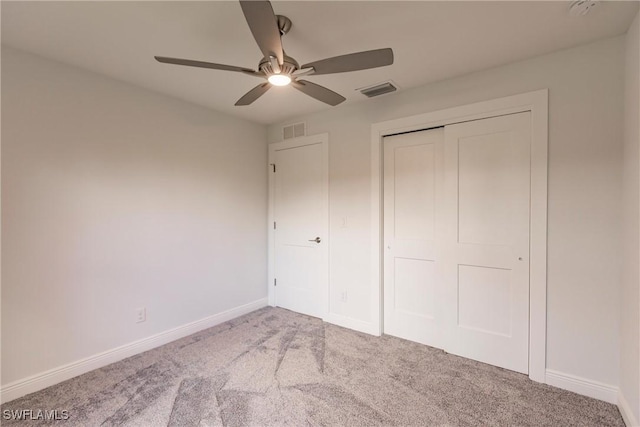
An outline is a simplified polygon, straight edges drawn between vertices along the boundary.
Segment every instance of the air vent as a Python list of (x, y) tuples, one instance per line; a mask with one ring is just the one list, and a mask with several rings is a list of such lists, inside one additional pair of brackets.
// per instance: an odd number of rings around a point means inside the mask
[(298, 123), (287, 125), (283, 127), (283, 139), (289, 139), (294, 138), (301, 137), (306, 135), (306, 129), (305, 122)]
[(359, 89), (362, 94), (370, 98), (393, 92), (397, 90), (397, 86), (391, 81), (388, 81), (383, 83)]

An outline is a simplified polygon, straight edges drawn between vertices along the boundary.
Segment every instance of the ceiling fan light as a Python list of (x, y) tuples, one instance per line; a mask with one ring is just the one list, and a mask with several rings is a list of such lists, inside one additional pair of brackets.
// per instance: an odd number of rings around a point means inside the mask
[(274, 74), (268, 77), (269, 84), (270, 83), (276, 86), (285, 86), (291, 83), (291, 78), (289, 75), (283, 74)]

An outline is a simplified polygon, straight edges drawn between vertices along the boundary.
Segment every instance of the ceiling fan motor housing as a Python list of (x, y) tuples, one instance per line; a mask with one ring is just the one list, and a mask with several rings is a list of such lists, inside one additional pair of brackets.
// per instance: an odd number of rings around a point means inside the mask
[(281, 69), (279, 73), (276, 73), (273, 67), (269, 58), (263, 58), (259, 65), (259, 69), (268, 77), (275, 74), (282, 74), (291, 76), (292, 73), (299, 69), (299, 65), (297, 61), (291, 57), (290, 57), (285, 54), (283, 58), (283, 63), (280, 67)]

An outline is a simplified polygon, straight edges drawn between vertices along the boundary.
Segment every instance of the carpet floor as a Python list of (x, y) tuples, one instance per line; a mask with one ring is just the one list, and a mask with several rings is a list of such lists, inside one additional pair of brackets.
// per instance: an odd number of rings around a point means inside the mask
[[(265, 308), (244, 316), (2, 405), (2, 410), (67, 410), (70, 418), (56, 424), (67, 426), (307, 426), (571, 426), (625, 426), (616, 406), (532, 381), (524, 375), (451, 355), (436, 349), (389, 336), (374, 337), (324, 323), (320, 320), (277, 308)], [(49, 421), (2, 421), (3, 426), (48, 425)]]

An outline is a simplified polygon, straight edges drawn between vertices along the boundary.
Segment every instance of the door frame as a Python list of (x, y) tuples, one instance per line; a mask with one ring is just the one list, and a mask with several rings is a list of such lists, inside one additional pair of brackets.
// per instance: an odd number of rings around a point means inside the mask
[[(288, 139), (284, 141), (268, 144), (268, 219), (267, 226), (268, 232), (267, 263), (268, 285), (268, 303), (271, 307), (276, 305), (275, 266), (275, 235), (274, 231), (275, 213), (275, 173), (277, 173), (277, 165), (275, 161), (276, 151), (320, 143), (322, 147), (322, 156), (318, 160), (322, 162), (323, 180), (323, 196), (324, 204), (322, 224), (319, 234), (322, 238), (322, 245), (318, 248), (321, 252), (322, 267), (318, 270), (323, 273), (319, 280), (323, 297), (320, 303), (320, 311), (323, 319), (327, 318), (329, 297), (329, 176), (329, 144), (328, 133), (314, 135)], [(276, 170), (274, 174), (274, 164)]]
[(531, 185), (530, 222), (530, 278), (529, 359), (529, 378), (534, 381), (545, 382), (546, 368), (547, 243), (547, 192), (548, 170), (548, 88), (535, 91), (476, 103), (372, 124), (371, 130), (371, 276), (371, 328), (368, 332), (378, 335), (383, 333), (383, 253), (382, 249), (383, 227), (383, 181), (383, 137), (399, 133), (422, 130), (475, 120), (523, 112), (531, 111)]

